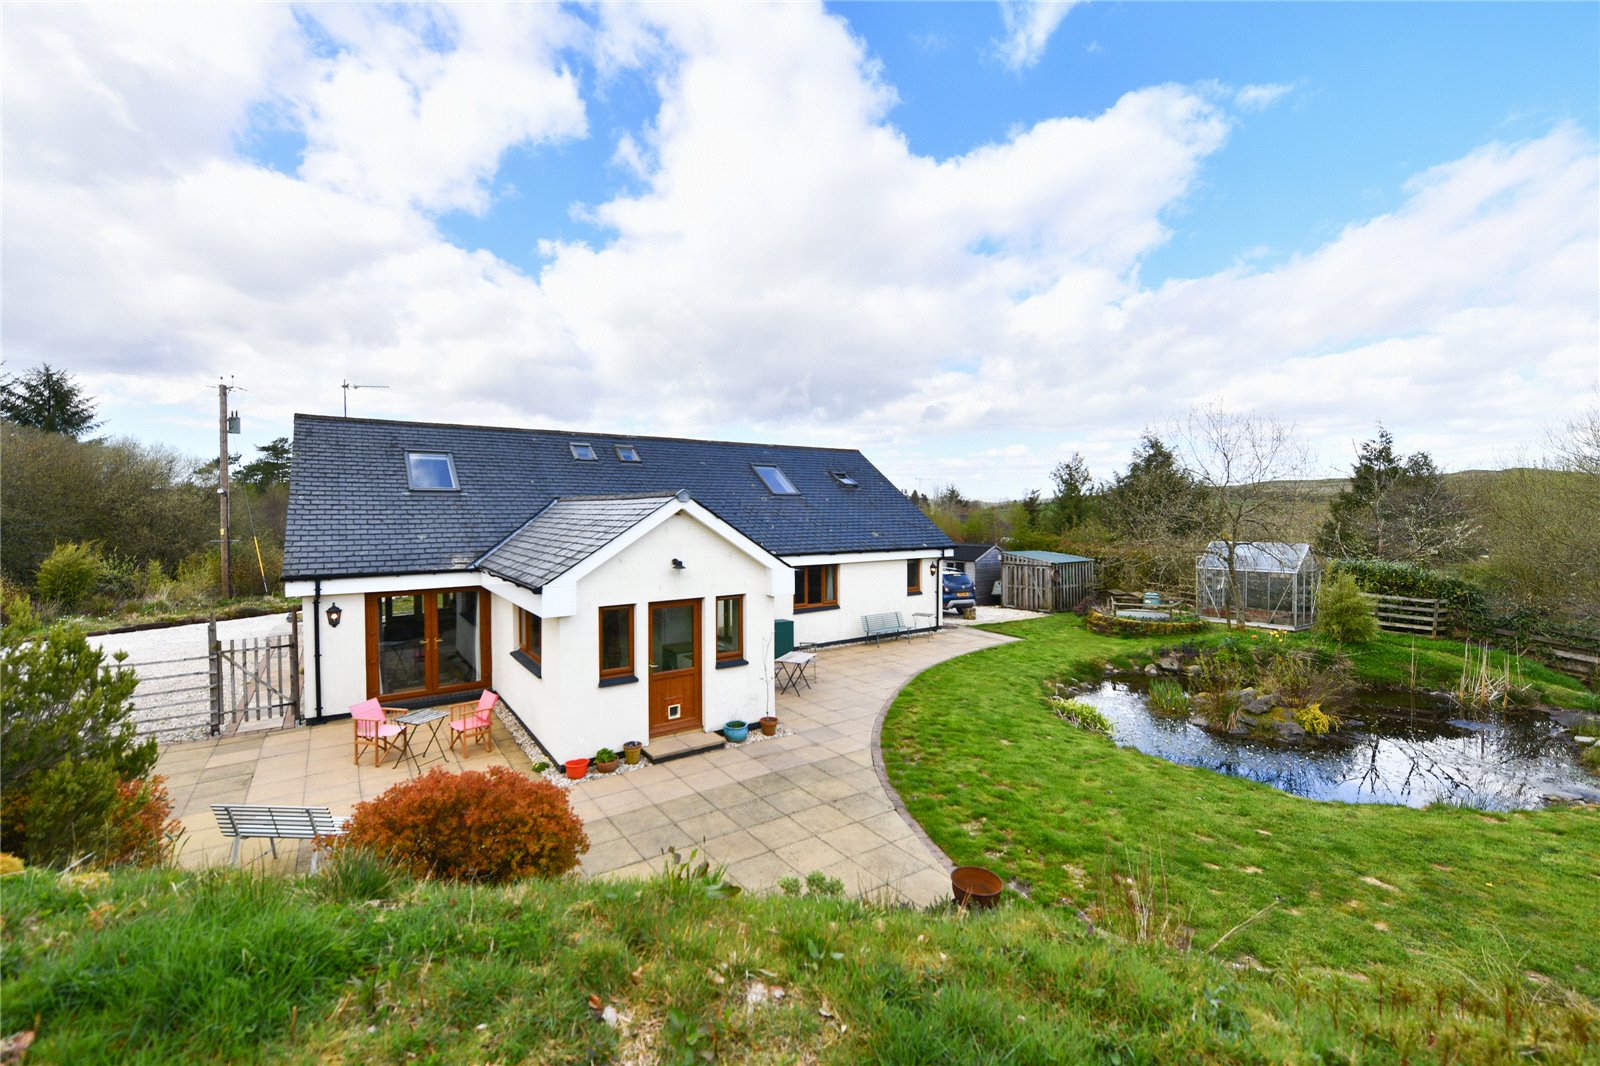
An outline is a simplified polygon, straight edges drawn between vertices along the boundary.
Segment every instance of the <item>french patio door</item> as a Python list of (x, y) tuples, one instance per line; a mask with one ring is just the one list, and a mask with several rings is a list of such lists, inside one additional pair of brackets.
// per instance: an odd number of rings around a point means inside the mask
[(387, 698), (411, 698), (479, 689), (489, 684), (490, 639), (487, 600), (477, 589), (445, 589), (367, 596), (367, 658), (369, 695)]

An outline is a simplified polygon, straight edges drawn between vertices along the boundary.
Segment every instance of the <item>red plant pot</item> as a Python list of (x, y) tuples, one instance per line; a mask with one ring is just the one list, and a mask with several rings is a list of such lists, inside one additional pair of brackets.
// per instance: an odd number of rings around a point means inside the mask
[(564, 764), (567, 778), (571, 780), (581, 780), (586, 776), (590, 760), (586, 757), (567, 760)]
[(759, 721), (761, 731), (764, 736), (774, 736), (778, 724), (778, 719), (774, 716), (764, 716)]

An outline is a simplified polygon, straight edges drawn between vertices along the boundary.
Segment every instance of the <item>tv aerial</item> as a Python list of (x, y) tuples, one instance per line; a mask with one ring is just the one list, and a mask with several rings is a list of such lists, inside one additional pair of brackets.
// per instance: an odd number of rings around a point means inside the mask
[(378, 384), (352, 384), (346, 380), (341, 382), (341, 388), (343, 391), (343, 413), (344, 417), (348, 418), (348, 399), (349, 391), (356, 389), (386, 389), (390, 386)]

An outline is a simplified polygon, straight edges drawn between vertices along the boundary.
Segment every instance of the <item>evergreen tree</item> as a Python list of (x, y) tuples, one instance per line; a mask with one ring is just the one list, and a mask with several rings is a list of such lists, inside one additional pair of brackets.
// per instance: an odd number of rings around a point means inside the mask
[(58, 370), (45, 363), (20, 376), (0, 379), (0, 417), (17, 424), (78, 439), (104, 423), (95, 419), (96, 405), (67, 372)]
[[(232, 476), (235, 481), (262, 490), (274, 485), (287, 484), (292, 460), (292, 445), (288, 437), (279, 437), (267, 444), (258, 446), (258, 457), (242, 467)], [(215, 462), (211, 469), (215, 470)]]
[(1349, 485), (1333, 500), (1318, 541), (1318, 549), (1328, 556), (1416, 562), (1447, 562), (1464, 558), (1471, 552), (1474, 528), (1461, 504), (1446, 487), (1443, 475), (1427, 452), (1417, 452), (1404, 459), (1396, 452), (1392, 435), (1380, 425), (1377, 437), (1360, 445)]
[(1057, 464), (1050, 474), (1056, 490), (1049, 506), (1049, 523), (1052, 529), (1058, 532), (1078, 526), (1090, 516), (1092, 501), (1092, 478), (1086, 462), (1080, 453), (1074, 452), (1070, 459)]

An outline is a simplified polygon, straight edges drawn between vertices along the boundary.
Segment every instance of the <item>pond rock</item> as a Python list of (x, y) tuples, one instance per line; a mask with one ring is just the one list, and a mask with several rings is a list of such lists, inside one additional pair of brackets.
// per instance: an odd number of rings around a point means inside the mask
[(1154, 676), (1161, 674), (1161, 668), (1155, 663), (1150, 663), (1143, 668), (1143, 672), (1147, 675)]
[(1183, 669), (1183, 665), (1181, 661), (1176, 655), (1168, 654), (1159, 658), (1157, 664), (1162, 670), (1168, 673), (1178, 673)]

